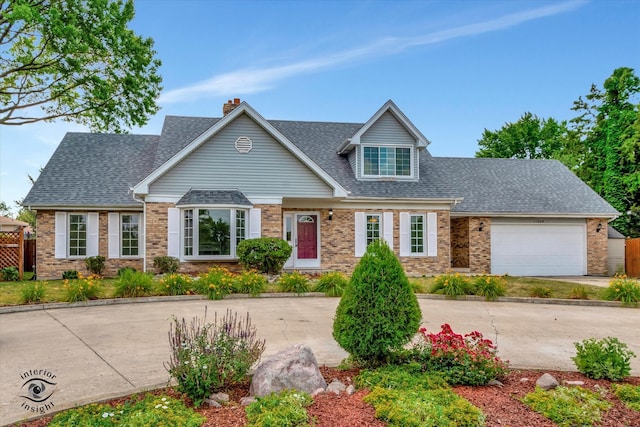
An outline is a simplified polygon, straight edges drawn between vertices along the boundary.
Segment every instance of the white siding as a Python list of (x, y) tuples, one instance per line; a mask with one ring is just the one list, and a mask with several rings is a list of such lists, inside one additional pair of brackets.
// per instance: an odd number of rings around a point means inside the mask
[[(192, 188), (221, 189), (238, 189), (249, 197), (269, 196), (314, 198), (319, 197), (332, 197), (333, 193), (332, 189), (306, 166), (246, 115), (241, 115), (208, 141), (203, 144), (150, 186), (150, 194), (172, 195), (182, 195)], [(253, 149), (248, 153), (238, 153), (235, 148), (235, 140), (241, 136), (249, 137), (253, 143)]]

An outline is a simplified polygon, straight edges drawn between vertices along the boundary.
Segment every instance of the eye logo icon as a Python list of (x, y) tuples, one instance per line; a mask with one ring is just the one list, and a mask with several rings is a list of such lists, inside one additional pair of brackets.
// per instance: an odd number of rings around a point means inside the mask
[(26, 393), (20, 397), (25, 398), (35, 403), (43, 402), (49, 398), (53, 394), (53, 390), (56, 383), (50, 382), (43, 378), (35, 377), (28, 380), (23, 384), (22, 388)]

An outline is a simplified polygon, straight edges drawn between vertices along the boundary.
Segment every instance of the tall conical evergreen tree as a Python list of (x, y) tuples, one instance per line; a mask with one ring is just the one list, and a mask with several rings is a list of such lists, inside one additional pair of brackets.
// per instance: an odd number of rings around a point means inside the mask
[(374, 365), (386, 362), (393, 351), (399, 349), (410, 340), (417, 331), (421, 320), (421, 313), (416, 296), (413, 292), (399, 260), (384, 241), (378, 241), (370, 244), (354, 271), (337, 308), (333, 329), (333, 336), (341, 347), (357, 361)]

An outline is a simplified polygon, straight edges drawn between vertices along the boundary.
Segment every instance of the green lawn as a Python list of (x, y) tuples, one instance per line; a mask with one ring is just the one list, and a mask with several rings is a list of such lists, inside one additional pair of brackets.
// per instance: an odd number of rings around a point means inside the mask
[[(549, 288), (551, 298), (570, 298), (577, 288), (582, 288), (586, 293), (587, 298), (595, 300), (602, 299), (601, 294), (604, 288), (600, 287), (547, 279), (505, 276), (506, 284), (506, 297), (530, 297), (534, 288)], [(0, 306), (20, 304), (22, 288), (33, 281), (25, 280), (20, 282), (0, 282)], [(64, 280), (50, 280), (45, 282), (46, 290), (43, 302), (65, 302)], [(424, 277), (422, 278), (411, 278), (410, 281), (419, 292), (428, 292), (434, 282), (434, 277)], [(102, 279), (101, 284), (100, 298), (113, 298), (115, 289), (114, 284), (114, 279)], [(277, 286), (270, 284), (266, 292), (278, 292)], [(156, 296), (161, 294), (157, 291)]]

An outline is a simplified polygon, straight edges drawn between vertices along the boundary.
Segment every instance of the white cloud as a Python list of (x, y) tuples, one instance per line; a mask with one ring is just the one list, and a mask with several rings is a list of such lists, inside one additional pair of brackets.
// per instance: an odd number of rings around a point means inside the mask
[(198, 99), (218, 96), (241, 95), (261, 92), (272, 88), (281, 80), (297, 75), (314, 72), (371, 58), (388, 56), (412, 47), (438, 43), (457, 38), (497, 31), (518, 25), (528, 21), (555, 15), (573, 10), (584, 4), (587, 0), (574, 0), (566, 2), (507, 15), (491, 20), (460, 26), (415, 37), (398, 38), (394, 37), (384, 38), (358, 48), (286, 65), (267, 68), (247, 68), (219, 75), (191, 85), (165, 92), (159, 98), (159, 104), (166, 104), (187, 101), (194, 101)]

